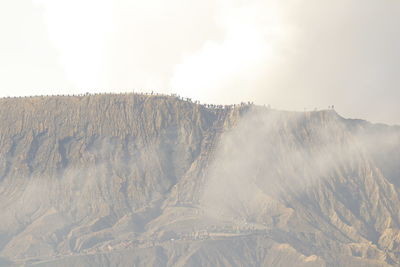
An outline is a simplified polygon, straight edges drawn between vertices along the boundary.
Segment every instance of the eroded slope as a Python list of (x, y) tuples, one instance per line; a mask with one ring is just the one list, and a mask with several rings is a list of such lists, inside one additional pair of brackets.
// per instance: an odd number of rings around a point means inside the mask
[(400, 131), (398, 127), (370, 124), (364, 121), (342, 119), (333, 111), (302, 113), (276, 111), (260, 107), (241, 105), (233, 107), (208, 107), (169, 96), (123, 94), (68, 97), (43, 97), (0, 99), (0, 255), (7, 266), (9, 261), (54, 266), (129, 266), (133, 264), (151, 266), (287, 266), (291, 265), (304, 266), (384, 266), (399, 264), (399, 187)]

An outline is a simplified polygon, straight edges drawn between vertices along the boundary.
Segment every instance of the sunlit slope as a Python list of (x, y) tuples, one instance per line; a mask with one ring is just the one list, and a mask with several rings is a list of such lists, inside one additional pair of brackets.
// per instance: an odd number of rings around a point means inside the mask
[(134, 263), (145, 266), (315, 266), (377, 266), (396, 265), (399, 261), (400, 245), (400, 205), (399, 194), (400, 128), (373, 124), (358, 120), (346, 120), (331, 110), (303, 113), (277, 111), (250, 105), (241, 105), (225, 107), (207, 106), (170, 96), (122, 94), (118, 95), (100, 95), (17, 98), (0, 99), (0, 256), (7, 262), (68, 266), (130, 266)]

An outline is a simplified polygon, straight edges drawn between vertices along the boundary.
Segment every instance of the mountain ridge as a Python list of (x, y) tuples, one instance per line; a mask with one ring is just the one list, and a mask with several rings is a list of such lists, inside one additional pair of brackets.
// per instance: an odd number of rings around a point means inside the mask
[(232, 266), (243, 265), (254, 266), (302, 264), (306, 266), (350, 266), (355, 265), (385, 266), (398, 264), (399, 202), (399, 127), (343, 118), (333, 110), (302, 112), (284, 112), (250, 104), (228, 106), (202, 105), (189, 99), (153, 94), (97, 95), (13, 98), (0, 98), (0, 206), (3, 220), (0, 224), (0, 256), (17, 264), (39, 265), (111, 266), (136, 264), (151, 266)]

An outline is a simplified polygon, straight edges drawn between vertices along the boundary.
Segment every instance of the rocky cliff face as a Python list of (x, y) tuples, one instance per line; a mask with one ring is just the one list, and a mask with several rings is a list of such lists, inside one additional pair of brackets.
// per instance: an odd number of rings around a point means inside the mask
[(208, 107), (169, 96), (124, 94), (63, 97), (7, 98), (0, 101), (0, 265), (25, 264), (45, 266), (231, 266), (384, 266), (400, 264), (400, 201), (399, 196), (400, 128), (382, 125), (374, 125), (364, 121), (343, 119), (333, 111), (302, 113), (275, 111), (260, 107), (244, 105), (222, 108)]

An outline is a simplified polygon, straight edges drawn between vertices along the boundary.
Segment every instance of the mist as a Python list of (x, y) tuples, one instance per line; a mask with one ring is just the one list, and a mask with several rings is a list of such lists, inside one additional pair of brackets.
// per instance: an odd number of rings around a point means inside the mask
[[(212, 163), (207, 172), (207, 177), (203, 195), (200, 201), (204, 208), (204, 213), (208, 216), (224, 221), (260, 223), (267, 225), (272, 223), (272, 218), (282, 216), (282, 209), (288, 212), (284, 217), (290, 217), (291, 211), (287, 207), (294, 202), (299, 202), (306, 206), (305, 195), (313, 196), (315, 190), (323, 185), (333, 185), (354, 176), (363, 179), (370, 176), (378, 182), (382, 173), (378, 170), (360, 170), (360, 166), (383, 166), (387, 171), (386, 176), (389, 180), (396, 181), (397, 159), (382, 156), (400, 148), (400, 135), (398, 131), (383, 130), (377, 125), (376, 130), (366, 131), (361, 127), (367, 122), (346, 120), (332, 110), (316, 112), (281, 112), (260, 107), (254, 107), (230, 130), (222, 135)], [(354, 203), (361, 201), (355, 197)], [(337, 194), (343, 193), (339, 188)], [(351, 201), (349, 195), (346, 200)]]

